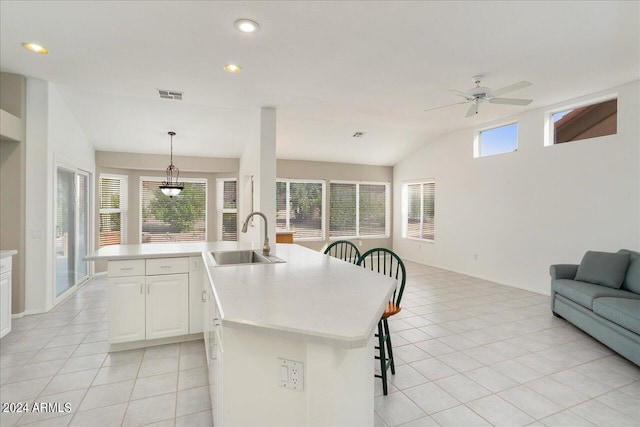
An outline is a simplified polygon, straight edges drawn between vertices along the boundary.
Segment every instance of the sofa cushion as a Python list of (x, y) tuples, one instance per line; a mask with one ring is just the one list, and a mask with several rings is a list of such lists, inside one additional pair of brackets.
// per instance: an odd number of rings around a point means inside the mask
[(593, 303), (593, 311), (600, 316), (617, 324), (637, 334), (640, 334), (640, 300), (623, 298), (604, 297), (595, 299)]
[(575, 280), (585, 282), (601, 285), (617, 289), (620, 288), (625, 278), (625, 274), (629, 263), (629, 253), (613, 253), (589, 251), (585, 254), (578, 268), (575, 278)]
[(626, 291), (589, 283), (566, 279), (553, 280), (552, 289), (559, 294), (578, 304), (579, 304), (591, 310), (593, 309), (593, 302), (595, 298), (608, 297), (614, 297), (634, 299), (640, 300), (640, 295)]
[(626, 249), (622, 249), (617, 253), (628, 253), (630, 256), (629, 265), (627, 269), (626, 275), (621, 288), (622, 289), (640, 294), (640, 253), (632, 251)]

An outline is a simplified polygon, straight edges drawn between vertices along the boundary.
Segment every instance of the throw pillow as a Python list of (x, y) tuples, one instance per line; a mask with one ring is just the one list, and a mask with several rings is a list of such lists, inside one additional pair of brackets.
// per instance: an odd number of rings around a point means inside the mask
[(640, 253), (624, 249), (622, 249), (617, 253), (628, 253), (630, 256), (629, 265), (626, 274), (625, 279), (622, 285), (622, 289), (624, 289), (636, 293), (640, 294)]
[(624, 280), (627, 267), (629, 263), (629, 253), (613, 253), (588, 251), (584, 256), (578, 268), (576, 275), (575, 280), (591, 283), (618, 289), (620, 288)]

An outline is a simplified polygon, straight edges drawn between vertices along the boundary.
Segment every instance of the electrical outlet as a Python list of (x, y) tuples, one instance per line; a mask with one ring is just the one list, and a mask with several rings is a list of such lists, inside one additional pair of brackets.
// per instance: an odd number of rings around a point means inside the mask
[(280, 358), (278, 359), (280, 376), (279, 383), (281, 387), (299, 391), (304, 391), (304, 374), (303, 363)]

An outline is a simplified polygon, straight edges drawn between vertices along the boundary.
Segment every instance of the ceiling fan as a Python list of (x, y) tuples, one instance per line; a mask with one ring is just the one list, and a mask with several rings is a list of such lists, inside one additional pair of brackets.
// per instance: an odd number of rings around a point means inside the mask
[(471, 104), (467, 112), (465, 117), (470, 117), (478, 114), (479, 104), (485, 101), (496, 104), (501, 104), (525, 106), (531, 103), (532, 99), (503, 98), (499, 96), (530, 86), (531, 82), (523, 81), (495, 90), (485, 87), (480, 86), (482, 75), (477, 75), (472, 78), (477, 87), (464, 91), (454, 90), (450, 90), (450, 92), (465, 99), (464, 101), (454, 103), (425, 110), (426, 111), (431, 111), (455, 105), (469, 103)]

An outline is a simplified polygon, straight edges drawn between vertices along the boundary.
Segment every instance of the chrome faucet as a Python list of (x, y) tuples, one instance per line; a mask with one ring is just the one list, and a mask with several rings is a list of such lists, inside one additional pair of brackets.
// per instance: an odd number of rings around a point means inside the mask
[(265, 225), (265, 232), (263, 248), (263, 255), (268, 256), (270, 255), (270, 249), (268, 235), (268, 225), (266, 216), (262, 212), (256, 211), (249, 214), (243, 224), (241, 232), (246, 233), (247, 231), (249, 220), (255, 215), (259, 215), (264, 219)]

